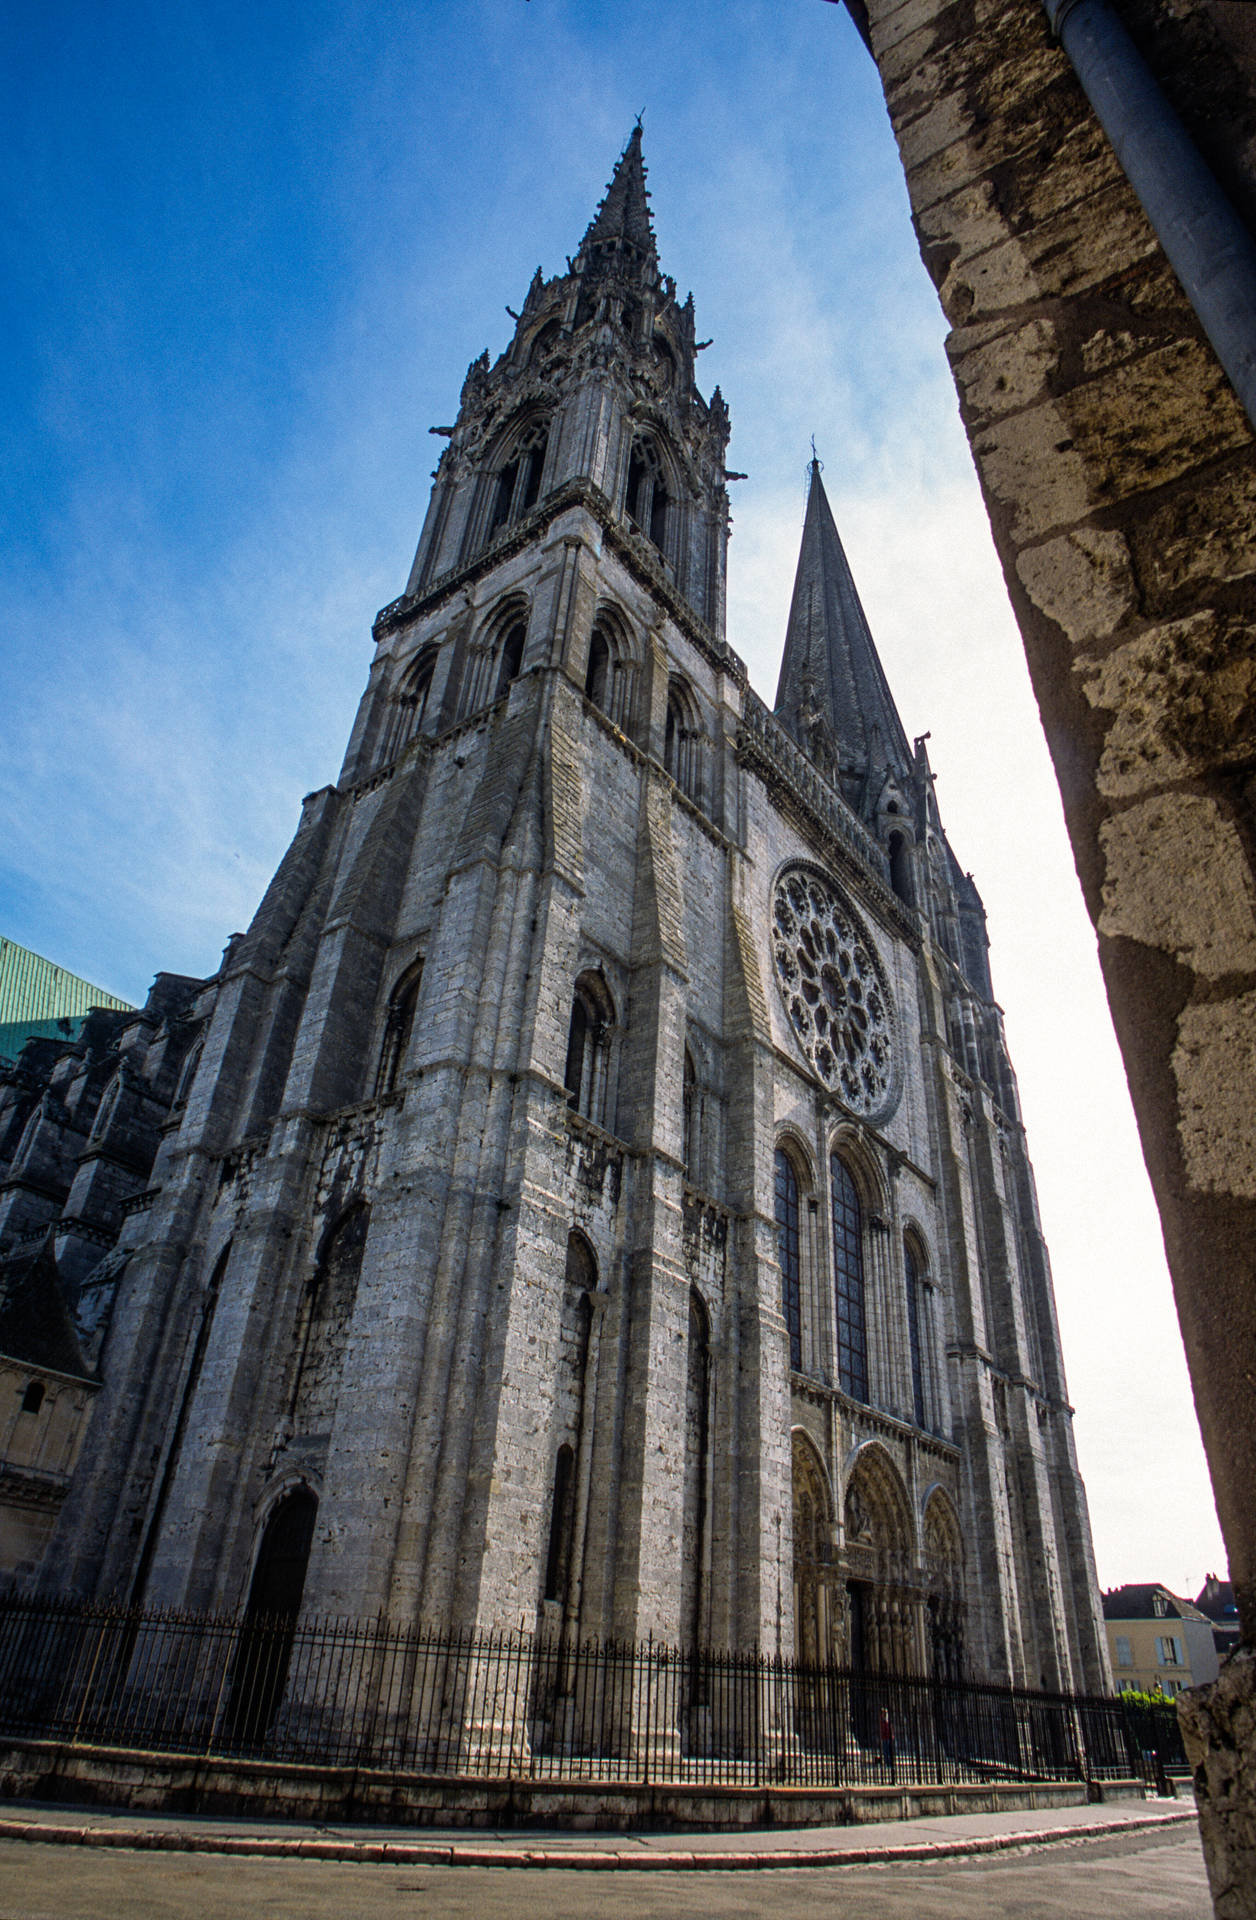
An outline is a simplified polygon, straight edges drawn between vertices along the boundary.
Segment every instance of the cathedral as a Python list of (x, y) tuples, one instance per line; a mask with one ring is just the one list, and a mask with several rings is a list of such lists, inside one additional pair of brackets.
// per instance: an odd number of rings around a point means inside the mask
[[(905, 737), (814, 462), (776, 701), (768, 708), (725, 637), (728, 410), (695, 386), (695, 315), (657, 259), (638, 126), (566, 273), (533, 279), (506, 352), (470, 364), (404, 592), (376, 617), (374, 658), (338, 781), (306, 797), (295, 836), (246, 934), (233, 937), (213, 979), (178, 983), (177, 1046), (143, 1043), (166, 1078), (146, 1163), (65, 1284), (98, 1390), (86, 1445), (38, 1579), (45, 1589), (185, 1608), (341, 1614), (718, 1648), (1055, 1688), (1106, 1689), (1107, 1670), (1084, 1492), (1078, 1475), (1049, 1269), (977, 894), (943, 834), (924, 741)], [(55, 1201), (31, 1192), (22, 1233), (58, 1246)], [(11, 1152), (5, 1175), (55, 1119), (46, 1094)], [(96, 1060), (93, 1098), (115, 1126), (119, 1095)], [(132, 1058), (123, 1098), (138, 1100), (146, 1067)]]

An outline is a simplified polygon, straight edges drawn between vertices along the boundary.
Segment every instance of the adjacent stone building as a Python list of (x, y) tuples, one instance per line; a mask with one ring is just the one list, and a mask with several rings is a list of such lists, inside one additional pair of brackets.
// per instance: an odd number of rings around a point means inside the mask
[(76, 1591), (198, 1607), (278, 1607), (736, 1647), (1056, 1686), (1103, 1686), (1107, 1663), (1047, 1263), (976, 891), (946, 842), (923, 741), (905, 739), (815, 466), (777, 698), (769, 710), (724, 636), (728, 410), (695, 388), (695, 314), (657, 264), (637, 128), (567, 272), (533, 279), (507, 352), (471, 364), (404, 594), (377, 617), (375, 656), (339, 781), (307, 797), (293, 842), (253, 921), (188, 1008), (200, 1034), (143, 1195), (120, 1226), (96, 1420), (45, 1578)]

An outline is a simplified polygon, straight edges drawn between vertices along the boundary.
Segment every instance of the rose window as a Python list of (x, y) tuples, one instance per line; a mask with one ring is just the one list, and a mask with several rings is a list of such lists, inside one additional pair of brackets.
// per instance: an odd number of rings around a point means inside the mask
[(892, 1006), (884, 973), (863, 925), (851, 905), (832, 883), (810, 869), (795, 867), (782, 872), (774, 891), (772, 919), (773, 956), (778, 981), (797, 1040), (819, 1077), (851, 1111), (865, 1118), (881, 1112), (893, 1098), (896, 1062)]

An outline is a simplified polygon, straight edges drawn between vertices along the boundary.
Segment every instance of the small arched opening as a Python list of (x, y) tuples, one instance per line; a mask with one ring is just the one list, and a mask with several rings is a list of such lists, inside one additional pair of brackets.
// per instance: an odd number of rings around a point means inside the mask
[(423, 963), (419, 959), (404, 973), (390, 995), (376, 1080), (375, 1097), (381, 1098), (395, 1092), (409, 1047), (422, 983)]
[(633, 446), (629, 462), (625, 506), (628, 518), (662, 552), (666, 553), (671, 501), (658, 450), (651, 439), (639, 439)]
[(701, 726), (695, 701), (689, 687), (678, 675), (669, 678), (664, 737), (664, 767), (683, 793), (696, 803), (701, 803)]
[(536, 422), (517, 442), (494, 476), (486, 537), (490, 542), (497, 534), (529, 512), (539, 498), (548, 442), (548, 421)]
[(520, 672), (526, 640), (526, 625), (521, 617), (510, 624), (501, 639), (495, 692), (498, 697), (505, 691)]
[(436, 665), (439, 657), (439, 648), (435, 644), (424, 646), (403, 675), (393, 700), (383, 747), (382, 759), (384, 764), (392, 763), (420, 730), (427, 713)]
[(569, 1107), (599, 1125), (605, 1124), (608, 1093), (610, 1038), (615, 1016), (614, 1004), (604, 978), (599, 971), (587, 970), (578, 977), (573, 995), (564, 1078)]
[(888, 850), (891, 884), (896, 895), (909, 906), (914, 904), (914, 892), (912, 882), (910, 844), (906, 835), (899, 831), (893, 831), (889, 837)]
[(607, 712), (612, 668), (612, 651), (606, 632), (601, 626), (596, 626), (591, 637), (584, 691), (587, 698), (602, 711)]

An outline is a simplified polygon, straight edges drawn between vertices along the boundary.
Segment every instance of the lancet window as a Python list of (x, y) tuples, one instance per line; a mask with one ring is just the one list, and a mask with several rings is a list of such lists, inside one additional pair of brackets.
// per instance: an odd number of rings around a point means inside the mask
[(705, 1638), (703, 1615), (708, 1505), (709, 1416), (711, 1355), (710, 1324), (707, 1309), (696, 1290), (690, 1290), (685, 1417), (685, 1458), (682, 1527), (682, 1574), (681, 1625), (684, 1644), (693, 1649)]
[(669, 678), (664, 739), (664, 766), (683, 793), (696, 802), (701, 802), (701, 729), (695, 702), (687, 684), (677, 675)]
[(782, 1291), (782, 1309), (788, 1329), (791, 1367), (800, 1371), (802, 1364), (801, 1303), (801, 1253), (799, 1181), (792, 1158), (784, 1148), (778, 1148), (775, 1155), (775, 1212)]
[(838, 1378), (841, 1388), (854, 1399), (868, 1401), (868, 1380), (862, 1208), (855, 1183), (843, 1160), (835, 1153), (830, 1158)]
[(658, 451), (652, 441), (642, 438), (634, 444), (629, 463), (625, 507), (628, 519), (662, 551), (666, 553), (670, 500)]
[(905, 1246), (905, 1281), (913, 1414), (916, 1426), (923, 1427), (927, 1424), (926, 1368), (923, 1319), (924, 1311), (922, 1277), (915, 1252), (909, 1241)]
[(389, 1002), (375, 1088), (376, 1097), (380, 1098), (395, 1091), (409, 1045), (422, 981), (422, 964), (421, 960), (405, 973), (394, 989)]
[(605, 1124), (609, 1077), (610, 1036), (614, 1021), (614, 1006), (604, 979), (598, 972), (586, 971), (578, 978), (573, 998), (564, 1078), (569, 1107), (598, 1124)]
[(686, 1047), (684, 1055), (682, 1093), (683, 1156), (686, 1177), (691, 1183), (700, 1184), (702, 1171), (701, 1160), (701, 1104), (695, 1064), (690, 1048)]
[(421, 729), (427, 711), (439, 648), (433, 644), (422, 648), (405, 673), (394, 697), (388, 719), (382, 754), (382, 762), (387, 765), (396, 758)]
[(615, 724), (624, 729), (629, 727), (633, 668), (630, 647), (614, 613), (603, 611), (596, 619), (590, 641), (584, 688), (585, 696)]
[(555, 1406), (557, 1448), (552, 1483), (549, 1534), (542, 1596), (549, 1601), (572, 1602), (580, 1546), (577, 1538), (580, 1502), (577, 1482), (584, 1439), (586, 1390), (590, 1359), (593, 1296), (597, 1286), (597, 1266), (592, 1251), (582, 1235), (572, 1231), (568, 1241), (561, 1312)]
[(539, 498), (548, 442), (548, 422), (537, 422), (514, 447), (508, 458), (495, 475), (486, 535), (488, 541), (531, 510)]
[(495, 691), (496, 695), (502, 694), (517, 676), (520, 670), (526, 639), (526, 624), (520, 619), (509, 626), (501, 639)]

